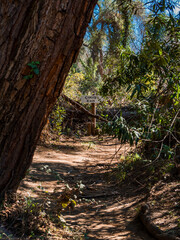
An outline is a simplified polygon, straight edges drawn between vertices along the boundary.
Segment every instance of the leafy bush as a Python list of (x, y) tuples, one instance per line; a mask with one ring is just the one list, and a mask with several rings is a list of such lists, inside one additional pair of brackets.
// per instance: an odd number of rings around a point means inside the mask
[(121, 144), (128, 143), (130, 143), (130, 145), (137, 144), (140, 137), (140, 132), (136, 129), (132, 127), (128, 126), (128, 125), (123, 117), (122, 116), (118, 118), (116, 118), (116, 120), (109, 122), (108, 123), (104, 128), (104, 131), (110, 135), (112, 135), (119, 140), (120, 140)]
[(52, 121), (53, 127), (53, 131), (54, 131), (59, 135), (63, 134), (62, 133), (62, 124), (66, 113), (65, 109), (58, 104), (57, 104), (54, 109), (52, 113), (51, 114)]
[[(116, 59), (116, 67), (106, 76), (102, 90), (106, 95), (110, 94), (114, 95), (119, 89), (126, 88), (127, 93), (130, 97), (136, 106), (136, 110), (139, 115), (138, 121), (131, 121), (129, 127), (121, 118), (111, 123), (110, 131), (123, 142), (129, 141), (131, 145), (134, 138), (139, 138), (152, 148), (152, 155), (156, 154), (154, 160), (161, 157), (169, 158), (173, 158), (173, 149), (179, 142), (180, 133), (178, 129), (179, 127), (180, 103), (179, 99), (180, 93), (179, 52), (179, 17), (173, 14), (174, 4), (165, 4), (165, 1), (160, 0), (155, 2), (151, 1), (150, 13), (144, 26), (144, 37), (140, 52), (134, 52), (129, 48), (119, 47), (117, 51), (119, 58)], [(130, 131), (133, 125), (133, 131)], [(166, 149), (171, 149), (170, 151)]]

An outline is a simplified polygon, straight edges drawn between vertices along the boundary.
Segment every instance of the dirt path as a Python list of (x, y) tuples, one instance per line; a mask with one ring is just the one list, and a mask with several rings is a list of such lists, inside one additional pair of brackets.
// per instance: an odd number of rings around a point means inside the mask
[[(120, 187), (115, 182), (108, 183), (106, 174), (112, 166), (117, 164), (117, 157), (112, 162), (112, 157), (119, 146), (114, 141), (107, 139), (101, 142), (94, 138), (84, 138), (80, 141), (66, 140), (57, 145), (51, 145), (51, 148), (40, 146), (37, 147), (30, 173), (26, 178), (21, 186), (19, 191), (24, 194), (37, 197), (41, 194), (41, 188), (51, 193), (56, 186), (60, 192), (66, 183), (73, 187), (77, 183), (82, 182), (85, 186), (81, 198), (73, 211), (65, 211), (63, 214), (68, 226), (84, 233), (83, 239), (96, 239), (101, 240), (111, 239), (116, 240), (120, 239), (139, 240), (150, 240), (155, 239), (149, 236), (143, 227), (136, 218), (138, 204), (142, 201), (145, 195), (141, 190), (141, 186), (136, 183), (126, 184)], [(118, 154), (124, 154), (127, 150), (127, 146), (123, 146)], [(57, 183), (57, 177), (63, 181)]]

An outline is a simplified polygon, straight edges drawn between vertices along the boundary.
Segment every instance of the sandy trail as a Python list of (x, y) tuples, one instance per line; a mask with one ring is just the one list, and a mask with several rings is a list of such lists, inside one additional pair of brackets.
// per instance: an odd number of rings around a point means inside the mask
[[(117, 163), (120, 154), (124, 154), (127, 150), (128, 146), (123, 146), (116, 157), (112, 161), (112, 157), (118, 149), (119, 145), (115, 145), (116, 142), (107, 138), (101, 141), (94, 137), (89, 138), (85, 137), (80, 141), (69, 139), (64, 140), (58, 144), (54, 144), (49, 147), (38, 146), (34, 158), (30, 173), (23, 182), (19, 191), (31, 196), (38, 197), (41, 193), (41, 187), (49, 192), (53, 192), (54, 188), (57, 187), (57, 179), (52, 173), (52, 171), (67, 183), (72, 186), (81, 181), (85, 185), (85, 189), (81, 195), (86, 199), (81, 199), (73, 211), (67, 211), (62, 213), (67, 222), (68, 226), (80, 231), (84, 232), (84, 239), (100, 239), (104, 240), (108, 239), (117, 240), (121, 239), (138, 240), (153, 240), (154, 238), (150, 237), (144, 228), (136, 218), (138, 204), (142, 201), (145, 195), (137, 184), (125, 184), (121, 187), (114, 183), (109, 183), (105, 177), (110, 168)], [(65, 186), (63, 182), (58, 185), (60, 191)]]

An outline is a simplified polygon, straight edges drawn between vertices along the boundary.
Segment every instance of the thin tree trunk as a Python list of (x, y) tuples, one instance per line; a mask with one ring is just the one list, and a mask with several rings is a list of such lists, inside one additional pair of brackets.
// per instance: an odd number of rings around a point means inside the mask
[[(64, 85), (65, 79), (72, 64), (75, 61), (82, 43), (86, 28), (90, 19), (97, 0), (40, 0), (36, 1), (32, 0), (18, 0), (11, 1), (1, 0), (0, 3), (0, 198), (4, 199), (5, 194), (16, 192), (20, 183), (31, 163), (35, 148), (40, 135), (41, 131), (47, 120), (47, 117), (51, 110)], [(34, 72), (32, 67), (26, 64), (33, 62), (32, 61), (39, 62), (35, 64), (37, 70)]]

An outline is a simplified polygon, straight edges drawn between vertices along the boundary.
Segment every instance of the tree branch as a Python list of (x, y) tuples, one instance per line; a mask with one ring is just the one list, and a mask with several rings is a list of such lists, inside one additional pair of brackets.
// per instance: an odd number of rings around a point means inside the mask
[(89, 116), (105, 122), (108, 122), (106, 119), (98, 115), (95, 115), (93, 114), (82, 106), (79, 102), (75, 101), (63, 94), (60, 96), (63, 97), (64, 100), (68, 102), (73, 106), (77, 108), (81, 111), (85, 113), (85, 114)]

